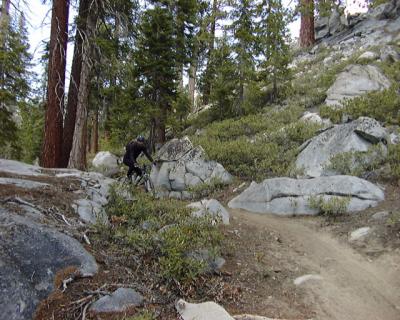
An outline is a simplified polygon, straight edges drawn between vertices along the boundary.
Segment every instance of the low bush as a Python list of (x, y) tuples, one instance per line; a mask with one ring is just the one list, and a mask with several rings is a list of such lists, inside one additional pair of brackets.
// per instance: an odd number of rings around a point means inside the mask
[(398, 124), (400, 120), (400, 98), (396, 86), (392, 86), (391, 88), (381, 91), (370, 92), (363, 96), (348, 100), (344, 104), (343, 108), (337, 109), (339, 108), (325, 106), (321, 107), (320, 112), (321, 116), (329, 118), (333, 123), (340, 123), (344, 114), (350, 115), (354, 120), (361, 116), (367, 116), (373, 118), (386, 124)]
[(383, 145), (380, 144), (370, 147), (368, 151), (363, 152), (359, 151), (353, 151), (345, 152), (338, 154), (334, 156), (330, 159), (330, 164), (326, 166), (326, 169), (335, 171), (336, 173), (345, 175), (362, 176), (364, 173), (375, 170), (382, 166), (386, 161), (387, 151)]
[(106, 210), (111, 219), (118, 222), (117, 227), (107, 231), (102, 230), (102, 233), (112, 232), (109, 236), (113, 242), (128, 246), (135, 251), (138, 256), (145, 257), (150, 260), (159, 275), (168, 283), (174, 283), (187, 282), (193, 280), (206, 270), (204, 261), (193, 259), (189, 254), (201, 250), (207, 250), (211, 252), (218, 252), (222, 235), (218, 228), (211, 221), (211, 217), (195, 218), (191, 216), (190, 209), (186, 207), (184, 202), (170, 199), (166, 200), (155, 199), (150, 196), (135, 189), (133, 201), (127, 201), (117, 185), (111, 191), (111, 197)]
[(322, 197), (324, 196), (311, 196), (309, 199), (309, 205), (310, 207), (318, 210), (321, 214), (333, 217), (341, 215), (345, 213), (350, 202), (350, 197), (334, 196), (327, 198)]
[(232, 119), (212, 124), (206, 127), (207, 135), (191, 137), (194, 143), (203, 146), (209, 158), (220, 162), (230, 173), (240, 177), (259, 181), (268, 177), (288, 175), (298, 152), (298, 147), (309, 138), (313, 137), (320, 126), (304, 122), (298, 120), (304, 109), (293, 106), (280, 111), (272, 111), (266, 114), (245, 117), (237, 120)]

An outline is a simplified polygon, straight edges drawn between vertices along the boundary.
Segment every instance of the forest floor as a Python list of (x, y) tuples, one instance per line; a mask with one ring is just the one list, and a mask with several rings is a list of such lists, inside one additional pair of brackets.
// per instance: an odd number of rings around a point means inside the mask
[[(84, 246), (95, 257), (100, 269), (93, 278), (79, 279), (69, 284), (64, 293), (57, 289), (38, 308), (35, 319), (92, 319), (126, 319), (141, 312), (143, 308), (128, 311), (123, 314), (94, 316), (84, 310), (88, 303), (99, 297), (101, 293), (110, 292), (119, 287), (132, 287), (144, 295), (146, 303), (144, 307), (160, 319), (178, 319), (174, 306), (176, 299), (181, 297), (191, 302), (215, 301), (225, 307), (230, 314), (252, 314), (281, 319), (400, 320), (400, 226), (400, 209), (399, 188), (388, 184), (385, 191), (386, 199), (376, 207), (354, 214), (335, 217), (296, 217), (288, 218), (250, 213), (240, 210), (231, 210), (231, 225), (220, 227), (225, 236), (222, 255), (227, 261), (220, 274), (201, 277), (193, 287), (189, 286), (173, 292), (149, 276), (154, 272), (151, 265), (145, 268), (135, 258), (135, 254), (125, 247), (107, 244), (107, 235), (98, 239), (89, 233), (92, 244)], [(13, 187), (1, 187), (0, 194), (2, 199), (16, 195), (43, 207), (58, 206), (68, 219), (72, 219), (73, 213), (68, 208), (74, 197), (73, 190), (80, 188), (77, 181), (63, 181), (38, 177), (29, 179), (54, 184), (56, 188), (25, 192)], [(356, 228), (370, 226), (372, 231), (364, 240), (349, 242), (349, 235)], [(55, 279), (56, 287), (60, 289), (60, 284), (73, 270), (67, 269), (60, 272)], [(315, 275), (321, 278), (303, 282), (299, 285), (294, 285), (294, 280), (303, 275)], [(232, 196), (231, 189), (217, 197), (225, 204)], [(387, 217), (377, 220), (371, 218), (373, 213), (387, 210)], [(0, 176), (10, 177), (7, 173)]]

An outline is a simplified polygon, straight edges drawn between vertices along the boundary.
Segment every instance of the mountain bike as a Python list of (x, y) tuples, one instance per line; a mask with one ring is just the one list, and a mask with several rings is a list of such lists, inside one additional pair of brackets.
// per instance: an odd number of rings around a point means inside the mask
[(133, 174), (132, 178), (132, 182), (133, 180), (135, 186), (144, 186), (145, 191), (150, 192), (148, 193), (153, 193), (154, 189), (154, 186), (150, 178), (150, 176), (151, 166), (147, 165), (143, 165), (141, 168), (142, 172), (142, 175), (138, 177), (136, 174)]
[(145, 190), (145, 191), (153, 194), (154, 192), (154, 186), (150, 178), (150, 176), (151, 166), (147, 165), (145, 165), (138, 167), (142, 170), (142, 175), (138, 177), (136, 173), (135, 173), (129, 178), (125, 176), (126, 177), (120, 177), (118, 180), (120, 183), (129, 185), (138, 186), (142, 186)]

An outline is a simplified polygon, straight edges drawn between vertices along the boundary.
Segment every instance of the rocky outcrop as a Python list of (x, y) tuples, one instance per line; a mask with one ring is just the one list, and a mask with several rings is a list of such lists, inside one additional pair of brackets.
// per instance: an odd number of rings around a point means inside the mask
[(300, 215), (315, 215), (320, 213), (319, 209), (311, 206), (309, 201), (313, 197), (317, 197), (324, 201), (328, 201), (334, 197), (341, 199), (347, 199), (348, 203), (345, 211), (350, 212), (360, 211), (369, 207), (376, 206), (378, 202), (384, 200), (384, 194), (382, 190), (375, 185), (365, 180), (356, 177), (348, 176), (333, 176), (331, 177), (320, 177), (312, 179), (302, 179), (280, 178), (268, 179), (258, 184), (254, 182), (241, 194), (230, 201), (227, 205), (231, 208), (238, 208), (259, 213), (270, 213), (283, 216)]
[(185, 137), (182, 139), (174, 139), (166, 143), (159, 151), (156, 157), (161, 163), (151, 169), (151, 179), (159, 195), (183, 199), (190, 198), (191, 196), (188, 190), (197, 185), (204, 183), (209, 183), (216, 179), (224, 183), (229, 184), (232, 180), (232, 176), (225, 170), (223, 166), (215, 161), (208, 160), (204, 150), (200, 147), (194, 147), (189, 138)]
[[(353, 151), (368, 151), (371, 146), (387, 139), (387, 132), (376, 120), (365, 117), (362, 117), (352, 122), (335, 126), (324, 131), (320, 134), (305, 142), (301, 147), (301, 151), (298, 156), (295, 163), (296, 167), (299, 171), (303, 171), (303, 176), (310, 177), (316, 177), (324, 175), (333, 175), (336, 173), (327, 169), (330, 163), (330, 159), (334, 156), (344, 152)], [(384, 145), (382, 148), (386, 148)]]
[(376, 66), (370, 65), (351, 65), (338, 75), (333, 85), (328, 89), (325, 104), (333, 106), (342, 106), (345, 99), (351, 99), (362, 95), (371, 91), (374, 91), (386, 89), (390, 87), (391, 83), (381, 72)]
[(58, 272), (67, 268), (77, 276), (85, 277), (94, 275), (99, 269), (93, 256), (89, 254), (78, 240), (84, 239), (89, 244), (88, 239), (81, 228), (86, 223), (99, 222), (93, 215), (92, 208), (85, 213), (78, 207), (76, 215), (72, 207), (77, 204), (91, 203), (103, 213), (102, 206), (106, 204), (110, 185), (115, 181), (105, 177), (99, 173), (65, 169), (46, 169), (21, 163), (21, 162), (0, 159), (0, 194), (1, 200), (0, 207), (0, 301), (1, 319), (19, 320), (32, 319), (38, 303), (49, 295), (54, 289), (54, 278)]
[(98, 153), (97, 153), (95, 157), (92, 161), (92, 163), (94, 170), (103, 174), (110, 177), (120, 172), (119, 168), (118, 157), (108, 151), (102, 151)]
[(4, 208), (0, 208), (0, 279), (0, 307), (4, 319), (16, 320), (31, 319), (38, 303), (49, 295), (54, 289), (54, 278), (56, 273), (64, 268), (73, 266), (77, 268), (81, 276), (90, 276), (95, 274), (98, 268), (94, 259), (83, 247), (78, 241), (52, 228), (34, 221), (30, 218), (21, 216)]

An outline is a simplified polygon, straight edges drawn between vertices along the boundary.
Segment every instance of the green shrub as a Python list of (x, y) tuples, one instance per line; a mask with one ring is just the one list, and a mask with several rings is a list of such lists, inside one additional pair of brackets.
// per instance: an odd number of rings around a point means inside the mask
[(154, 199), (149, 194), (140, 192), (136, 189), (131, 190), (134, 196), (133, 201), (128, 201), (121, 196), (118, 186), (114, 186), (110, 193), (110, 200), (106, 208), (107, 214), (113, 219), (122, 222), (112, 231), (111, 238), (113, 242), (128, 246), (135, 251), (138, 256), (149, 257), (160, 275), (168, 282), (183, 282), (193, 280), (205, 270), (204, 262), (191, 258), (189, 253), (207, 249), (211, 252), (218, 252), (222, 236), (218, 228), (212, 224), (211, 217), (201, 218), (195, 218), (191, 216), (191, 209), (187, 208), (184, 202), (171, 199), (166, 200)]
[(385, 149), (380, 143), (371, 147), (366, 152), (356, 151), (343, 152), (334, 156), (330, 159), (330, 164), (326, 166), (326, 169), (330, 169), (340, 174), (348, 175), (359, 176), (366, 172), (376, 170), (386, 162), (386, 157), (387, 153)]
[(343, 108), (337, 109), (339, 108), (325, 106), (320, 108), (320, 112), (321, 116), (330, 118), (332, 122), (337, 123), (341, 122), (342, 117), (345, 113), (356, 119), (361, 116), (367, 116), (388, 124), (398, 124), (400, 120), (400, 96), (398, 95), (396, 86), (392, 86), (391, 88), (381, 91), (368, 92), (366, 95), (345, 101)]
[(387, 160), (390, 166), (391, 178), (399, 180), (400, 178), (400, 146), (399, 144), (393, 145), (392, 144), (388, 146), (388, 156)]
[(148, 311), (142, 311), (141, 313), (132, 317), (125, 318), (122, 320), (155, 320), (156, 318), (156, 316), (152, 313)]
[(334, 217), (346, 213), (347, 208), (350, 202), (350, 197), (336, 196), (332, 196), (327, 199), (322, 196), (310, 196), (309, 199), (309, 206), (314, 209), (317, 209), (321, 214)]
[(298, 151), (298, 147), (305, 141), (314, 136), (316, 131), (320, 129), (320, 125), (297, 121), (304, 109), (294, 106), (278, 111), (272, 111), (266, 114), (252, 115), (236, 120), (232, 119), (212, 124), (206, 127), (207, 135), (191, 137), (194, 143), (203, 146), (209, 158), (220, 162), (230, 173), (243, 178), (253, 179), (259, 181), (268, 177), (288, 175)]
[(213, 195), (213, 194), (226, 188), (226, 184), (224, 184), (222, 180), (218, 178), (213, 178), (207, 183), (201, 183), (197, 185), (191, 187), (186, 191), (188, 191), (192, 194), (194, 199), (197, 199), (209, 197)]

